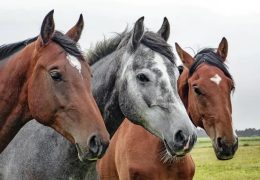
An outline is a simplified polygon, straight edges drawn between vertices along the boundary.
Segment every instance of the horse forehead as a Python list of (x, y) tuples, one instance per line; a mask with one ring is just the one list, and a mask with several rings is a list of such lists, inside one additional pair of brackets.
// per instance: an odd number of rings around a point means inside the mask
[(222, 78), (218, 75), (220, 74), (216, 74), (210, 78), (210, 81), (214, 82), (215, 84), (219, 85), (222, 80)]
[(75, 57), (70, 55), (67, 55), (67, 59), (70, 65), (74, 68), (81, 74), (81, 69), (82, 69), (80, 61)]
[(166, 57), (164, 57), (158, 53), (155, 53), (154, 58), (154, 63), (152, 65), (152, 70), (155, 71), (160, 72), (166, 76), (163, 78), (168, 78), (170, 80), (174, 78), (175, 79), (179, 76), (179, 72), (176, 66), (171, 63), (172, 62), (167, 62)]
[(134, 57), (133, 64), (133, 68), (134, 70), (139, 69), (141, 69), (146, 68), (151, 69), (151, 68), (155, 63), (154, 59), (155, 55), (155, 52), (154, 52), (150, 49), (142, 45), (140, 46), (143, 47), (139, 49), (136, 53)]
[[(177, 87), (177, 81), (174, 85), (174, 81), (178, 80), (176, 79), (179, 73), (178, 72), (177, 68), (172, 64), (165, 62), (166, 60), (164, 57), (157, 53), (155, 53), (154, 60), (156, 62), (153, 66), (153, 69), (157, 71), (156, 72), (155, 74), (159, 77), (157, 78), (164, 83), (160, 83), (162, 86), (163, 84), (163, 89), (168, 89), (168, 93), (175, 94), (174, 86), (176, 85)], [(159, 72), (161, 73), (158, 73)]]
[[(204, 77), (202, 78), (207, 80), (206, 81), (215, 83), (216, 85), (220, 85), (220, 84), (222, 81), (225, 75), (224, 74), (220, 69), (214, 66), (208, 65), (209, 64), (205, 64), (203, 65), (199, 68), (198, 68), (197, 72), (199, 76), (200, 77)], [(196, 74), (196, 70), (195, 73), (193, 74)]]

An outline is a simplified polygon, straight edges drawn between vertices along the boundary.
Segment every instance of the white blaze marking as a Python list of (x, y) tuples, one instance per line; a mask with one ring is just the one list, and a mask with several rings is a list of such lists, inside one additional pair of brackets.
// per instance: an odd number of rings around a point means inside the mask
[(81, 74), (81, 65), (79, 61), (76, 57), (68, 55), (67, 58), (71, 66), (77, 69), (80, 74)]
[(210, 80), (218, 85), (219, 85), (222, 79), (218, 74), (214, 74), (216, 75), (211, 78), (210, 79)]

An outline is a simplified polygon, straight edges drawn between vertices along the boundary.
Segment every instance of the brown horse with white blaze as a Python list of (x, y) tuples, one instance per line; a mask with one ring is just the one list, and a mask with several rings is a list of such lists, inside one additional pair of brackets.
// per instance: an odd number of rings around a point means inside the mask
[[(206, 131), (216, 144), (213, 145), (218, 159), (228, 159), (232, 158), (237, 148), (237, 138), (232, 127), (230, 94), (234, 87), (234, 83), (232, 77), (224, 64), (227, 54), (227, 40), (223, 38), (216, 52), (212, 49), (205, 49), (201, 51), (193, 58), (176, 44), (176, 48), (179, 55), (185, 66), (185, 67), (178, 80), (178, 90), (181, 98), (194, 124), (205, 129)], [(195, 173), (195, 165), (192, 159), (191, 155), (187, 154), (180, 159), (163, 155), (161, 155), (162, 149), (164, 148), (163, 144), (159, 139), (143, 129), (126, 120), (125, 120), (111, 140), (111, 143), (106, 154), (102, 159), (98, 161), (97, 170), (101, 179), (112, 180), (120, 179), (143, 180), (162, 180), (182, 179), (191, 180)], [(141, 136), (144, 140), (140, 141)]]
[(206, 48), (199, 52), (194, 58), (186, 52), (176, 43), (176, 50), (185, 67), (179, 79), (179, 93), (190, 117), (195, 125), (204, 129), (212, 141), (213, 146), (217, 158), (221, 160), (227, 160), (233, 158), (234, 155), (238, 147), (238, 139), (232, 125), (232, 114), (231, 93), (234, 89), (234, 82), (232, 77), (224, 63), (226, 59), (228, 51), (228, 43), (225, 37), (223, 38), (220, 43), (217, 49)]
[(77, 149), (80, 160), (93, 160), (101, 157), (107, 148), (109, 141), (109, 135), (106, 129), (101, 115), (91, 92), (91, 71), (75, 41), (78, 41), (83, 27), (83, 19), (81, 15), (77, 24), (65, 35), (58, 31), (54, 30), (53, 10), (47, 14), (42, 23), (40, 36), (12, 44), (0, 46), (0, 140), (0, 152), (2, 152), (24, 124), (32, 119), (36, 119), (39, 122), (54, 129), (71, 142), (76, 144)]

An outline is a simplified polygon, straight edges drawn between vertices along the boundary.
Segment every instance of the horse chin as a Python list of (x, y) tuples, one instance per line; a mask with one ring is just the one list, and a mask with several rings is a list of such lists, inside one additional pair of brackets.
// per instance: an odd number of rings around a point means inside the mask
[(165, 164), (171, 164), (177, 162), (181, 160), (185, 157), (185, 153), (184, 155), (178, 155), (174, 154), (168, 150), (166, 146), (165, 146), (163, 150), (160, 155), (161, 157), (161, 161)]
[(220, 148), (215, 145), (213, 145), (213, 148), (215, 152), (215, 154), (218, 160), (229, 160), (233, 158), (234, 157), (234, 153), (228, 153), (221, 148)]
[(217, 159), (220, 160), (229, 160), (233, 158), (233, 155), (229, 156), (222, 155), (216, 154)]
[(168, 153), (168, 155), (173, 157), (176, 156), (175, 152), (171, 149), (166, 140), (164, 139), (163, 141), (166, 152), (167, 155)]
[(215, 150), (215, 154), (218, 160), (228, 160), (232, 159), (234, 155), (233, 154), (227, 155), (224, 154), (220, 151), (218, 151), (214, 149)]
[(96, 161), (100, 158), (96, 156), (92, 156), (94, 155), (89, 151), (83, 152), (79, 145), (76, 143), (75, 146), (76, 144), (76, 148), (78, 153), (78, 157), (81, 162), (85, 162)]
[(170, 148), (170, 147), (166, 141), (167, 140), (164, 140), (165, 152), (167, 155), (168, 156), (174, 157), (174, 158), (178, 157), (182, 157), (186, 155), (187, 152), (183, 151), (179, 152), (176, 152)]
[(164, 138), (163, 142), (168, 155), (172, 156), (173, 157), (183, 157), (192, 150), (193, 147), (196, 142), (197, 138), (196, 139), (196, 135), (191, 135), (193, 136), (189, 136), (188, 140), (183, 147), (181, 146), (182, 147), (177, 147), (172, 143), (171, 142), (172, 146), (171, 147), (165, 139)]

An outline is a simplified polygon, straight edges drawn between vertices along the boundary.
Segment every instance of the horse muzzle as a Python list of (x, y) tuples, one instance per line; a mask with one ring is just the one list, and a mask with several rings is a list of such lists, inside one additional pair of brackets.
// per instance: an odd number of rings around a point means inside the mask
[(214, 147), (214, 149), (216, 156), (219, 160), (227, 160), (232, 159), (235, 154), (235, 153), (238, 148), (238, 138), (236, 137), (234, 141), (234, 143), (230, 144), (226, 143), (222, 138), (217, 138), (217, 139), (213, 147)]
[(178, 131), (175, 135), (173, 141), (168, 143), (166, 140), (164, 140), (164, 144), (168, 153), (172, 155), (170, 156), (183, 156), (190, 152), (197, 140), (197, 136), (196, 134), (188, 135), (190, 136), (185, 135), (182, 131)]
[(85, 148), (79, 144), (77, 143), (75, 144), (78, 152), (78, 156), (80, 160), (80, 161), (84, 162), (85, 161), (95, 161), (101, 158), (102, 158), (106, 151), (109, 145), (109, 141), (103, 141), (96, 135), (92, 135), (89, 139), (87, 144), (87, 148)]

